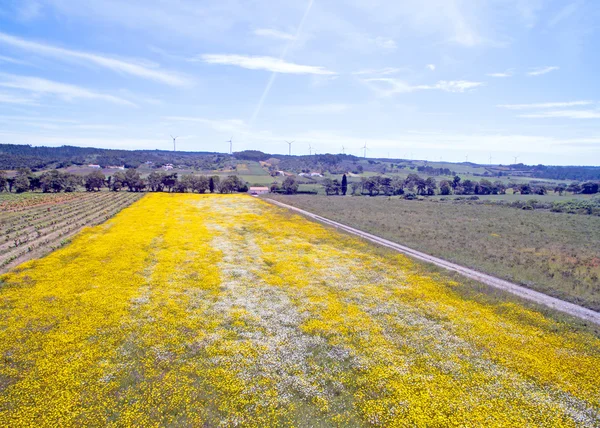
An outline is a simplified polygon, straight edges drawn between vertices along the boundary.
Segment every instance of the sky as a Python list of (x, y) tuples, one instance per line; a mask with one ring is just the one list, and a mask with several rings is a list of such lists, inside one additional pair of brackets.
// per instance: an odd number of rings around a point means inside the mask
[(600, 33), (600, 2), (596, 0), (285, 0), (1, 0), (0, 5), (0, 143), (58, 146), (65, 145), (127, 149), (173, 149), (172, 136), (177, 136), (177, 150), (228, 152), (231, 137), (234, 151), (253, 149), (271, 153), (288, 153), (290, 140), (293, 154), (344, 153), (368, 156), (460, 162), (574, 165), (600, 165), (600, 87), (598, 80)]

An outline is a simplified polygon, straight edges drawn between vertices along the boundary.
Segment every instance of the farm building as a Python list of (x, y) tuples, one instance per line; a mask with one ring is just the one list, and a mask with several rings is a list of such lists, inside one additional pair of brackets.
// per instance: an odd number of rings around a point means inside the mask
[(269, 193), (269, 188), (267, 187), (250, 187), (248, 192), (252, 195), (259, 195)]
[(94, 164), (89, 164), (88, 167), (96, 169), (100, 169), (101, 167), (100, 165)]

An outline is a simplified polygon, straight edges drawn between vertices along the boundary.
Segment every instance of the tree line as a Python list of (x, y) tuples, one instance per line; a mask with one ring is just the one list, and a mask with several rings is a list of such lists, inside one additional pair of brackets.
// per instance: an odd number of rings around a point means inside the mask
[(5, 191), (20, 193), (40, 190), (45, 193), (72, 192), (84, 187), (88, 191), (99, 191), (104, 188), (117, 192), (123, 190), (134, 192), (150, 191), (155, 192), (165, 191), (183, 193), (189, 191), (199, 193), (225, 193), (248, 192), (248, 185), (237, 176), (229, 176), (221, 180), (220, 176), (202, 176), (189, 174), (178, 177), (178, 173), (168, 173), (161, 171), (153, 171), (144, 179), (136, 169), (129, 169), (125, 171), (118, 171), (111, 176), (106, 176), (100, 171), (93, 171), (86, 175), (82, 176), (56, 170), (52, 170), (37, 176), (28, 168), (18, 169), (16, 176), (9, 179), (4, 171), (0, 171), (0, 192)]
[[(501, 181), (492, 181), (485, 179), (479, 181), (468, 179), (463, 180), (457, 175), (451, 180), (442, 180), (438, 183), (433, 177), (424, 178), (416, 174), (409, 174), (406, 178), (381, 176), (363, 177), (358, 181), (350, 183), (351, 195), (367, 195), (372, 196), (383, 195), (387, 196), (402, 195), (409, 199), (416, 196), (451, 195), (490, 195), (505, 194), (508, 189), (524, 195), (543, 195), (552, 190), (561, 195), (566, 192), (585, 194), (595, 194), (599, 192), (599, 183), (590, 181), (583, 183), (559, 184), (552, 186), (537, 182), (508, 184)], [(321, 182), (327, 195), (346, 195), (348, 191), (348, 182), (345, 173), (341, 180), (326, 178)]]

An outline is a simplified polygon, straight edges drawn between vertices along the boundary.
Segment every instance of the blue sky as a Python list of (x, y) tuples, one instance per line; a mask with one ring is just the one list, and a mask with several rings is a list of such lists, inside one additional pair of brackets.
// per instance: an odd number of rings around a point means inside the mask
[(284, 2), (269, 0), (2, 0), (0, 7), (0, 142), (40, 145), (71, 145), (135, 149), (171, 149), (170, 133), (179, 135), (178, 150), (227, 151), (231, 135), (235, 150), (257, 149), (273, 153), (287, 153), (286, 140), (294, 140), (293, 154), (340, 152), (359, 154), (366, 141), (369, 156), (459, 161), (506, 163), (514, 162), (591, 165), (600, 165), (600, 87), (598, 83), (600, 2), (593, 0), (430, 0), (408, 1), (358, 0), (288, 0)]

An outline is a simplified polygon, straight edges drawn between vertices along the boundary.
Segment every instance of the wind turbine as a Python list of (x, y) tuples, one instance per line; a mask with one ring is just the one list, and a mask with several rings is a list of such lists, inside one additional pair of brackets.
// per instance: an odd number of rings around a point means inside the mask
[(231, 137), (230, 139), (231, 140), (225, 141), (230, 143), (230, 156), (232, 153), (232, 138), (234, 137)]
[(294, 144), (295, 140), (294, 140), (290, 142), (289, 143), (286, 139), (286, 142), (289, 146), (289, 156), (291, 156), (291, 148), (293, 142)]
[(345, 148), (346, 147), (342, 146), (342, 154), (345, 154)]
[(519, 156), (515, 156), (514, 159), (514, 163), (516, 166)]
[(465, 162), (468, 162), (468, 155), (466, 155), (465, 158)]
[(368, 149), (367, 146), (367, 144), (366, 141), (364, 147), (360, 148), (364, 150), (364, 158), (366, 158), (366, 153)]
[(312, 148), (309, 142), (309, 155), (312, 155)]
[(171, 134), (172, 141), (173, 139), (174, 153), (176, 150), (176, 141), (178, 137), (179, 139), (179, 136), (175, 137), (174, 138)]
[(489, 165), (492, 165), (492, 157), (490, 153), (489, 160)]

